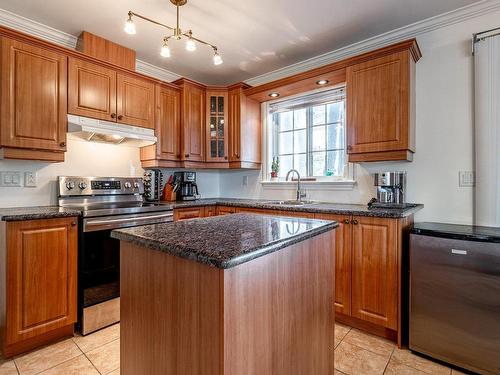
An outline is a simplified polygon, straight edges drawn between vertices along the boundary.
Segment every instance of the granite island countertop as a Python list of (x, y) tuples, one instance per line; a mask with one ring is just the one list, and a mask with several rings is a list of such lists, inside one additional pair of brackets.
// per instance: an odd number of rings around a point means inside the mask
[(410, 207), (404, 208), (370, 208), (366, 205), (322, 202), (316, 202), (299, 206), (278, 204), (278, 200), (247, 199), (227, 198), (211, 198), (192, 201), (162, 202), (166, 205), (169, 205), (173, 208), (186, 208), (202, 206), (212, 206), (217, 205), (221, 206), (240, 207), (297, 212), (302, 212), (326, 214), (351, 215), (388, 218), (403, 218), (413, 214), (421, 210), (425, 206), (422, 204), (414, 204)]
[(75, 209), (65, 208), (57, 206), (34, 206), (32, 207), (22, 207), (0, 208), (0, 220), (5, 221), (18, 221), (42, 219), (46, 219), (66, 217), (73, 217), (81, 215), (81, 211)]
[(228, 215), (199, 219), (149, 225), (115, 230), (111, 232), (111, 236), (122, 241), (131, 242), (137, 245), (183, 258), (192, 260), (222, 269), (230, 268), (305, 240), (336, 228), (339, 224), (333, 221), (239, 213), (241, 214)]

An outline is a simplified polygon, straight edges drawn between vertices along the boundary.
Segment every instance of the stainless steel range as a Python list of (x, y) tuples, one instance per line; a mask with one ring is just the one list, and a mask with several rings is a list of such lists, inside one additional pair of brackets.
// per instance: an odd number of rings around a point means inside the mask
[(65, 176), (58, 179), (58, 196), (59, 206), (68, 207), (81, 210), (82, 214), (79, 225), (79, 260), (78, 264), (79, 276), (78, 284), (79, 328), (84, 335), (114, 323), (120, 320), (119, 299), (120, 293), (119, 280), (120, 274), (119, 263), (119, 241), (110, 237), (110, 231), (119, 228), (173, 221), (173, 211), (169, 206), (158, 203), (143, 202), (144, 187), (142, 178), (92, 177), (69, 177)]

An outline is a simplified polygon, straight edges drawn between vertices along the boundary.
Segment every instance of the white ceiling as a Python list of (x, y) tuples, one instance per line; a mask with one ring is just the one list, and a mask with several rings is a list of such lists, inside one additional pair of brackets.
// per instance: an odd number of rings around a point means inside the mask
[(200, 45), (195, 53), (184, 50), (184, 42), (176, 41), (171, 42), (172, 58), (166, 59), (159, 56), (164, 29), (136, 18), (137, 35), (131, 36), (124, 33), (123, 28), (128, 9), (171, 26), (175, 25), (175, 7), (167, 0), (88, 0), (78, 1), (56, 0), (1, 0), (0, 7), (28, 18), (76, 36), (84, 29), (136, 50), (138, 58), (178, 74), (209, 84), (227, 84), (244, 80), (406, 25), (439, 14), (473, 3), (479, 0), (304, 0), (190, 0), (181, 10), (181, 26), (183, 30), (192, 29), (194, 36), (217, 45), (225, 63), (218, 66), (213, 66), (211, 49)]

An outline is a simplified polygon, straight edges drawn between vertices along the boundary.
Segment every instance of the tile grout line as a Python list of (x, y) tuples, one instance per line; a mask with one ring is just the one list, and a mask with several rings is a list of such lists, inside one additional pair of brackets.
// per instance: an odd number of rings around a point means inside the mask
[(386, 365), (382, 374), (385, 374), (390, 363), (392, 359), (392, 357), (394, 353), (396, 348), (393, 348), (393, 349), (390, 356), (388, 361)]
[[(63, 361), (64, 362), (58, 363), (58, 364), (51, 367), (49, 367), (41, 371), (35, 373), (32, 375), (37, 375), (43, 373), (43, 372), (54, 368), (62, 364), (70, 361), (78, 357), (83, 353), (79, 347), (75, 344), (75, 345), (77, 348), (81, 353), (81, 354), (75, 356)], [(49, 347), (52, 345), (48, 345), (43, 348)], [(21, 371), (18, 370), (18, 373), (21, 375)], [(17, 369), (17, 365), (16, 363), (16, 367)]]
[(98, 374), (103, 375), (95, 365), (86, 354), (86, 352), (85, 354), (82, 350), (83, 354), (87, 360), (91, 363), (92, 367), (96, 370)]

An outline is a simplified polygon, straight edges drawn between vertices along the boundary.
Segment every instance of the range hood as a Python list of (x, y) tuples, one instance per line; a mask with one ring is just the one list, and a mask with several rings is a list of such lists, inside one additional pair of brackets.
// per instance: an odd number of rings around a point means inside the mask
[(71, 138), (76, 138), (88, 141), (140, 147), (151, 145), (156, 143), (157, 139), (153, 129), (144, 128), (102, 120), (68, 114), (68, 136)]

